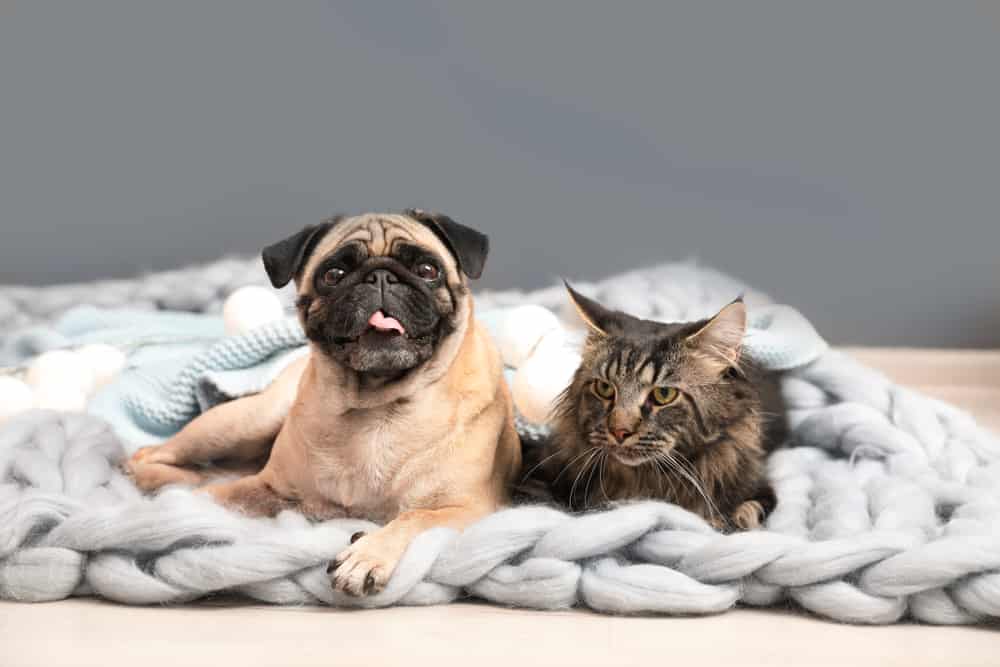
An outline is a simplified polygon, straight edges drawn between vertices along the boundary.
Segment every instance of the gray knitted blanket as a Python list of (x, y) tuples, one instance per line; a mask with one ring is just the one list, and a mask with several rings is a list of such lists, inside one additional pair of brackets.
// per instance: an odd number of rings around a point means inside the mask
[[(768, 470), (779, 500), (765, 530), (731, 535), (717, 534), (698, 517), (667, 503), (643, 502), (576, 516), (547, 507), (525, 506), (496, 513), (459, 534), (445, 528), (424, 533), (413, 543), (385, 591), (369, 598), (345, 598), (330, 590), (324, 568), (354, 532), (369, 525), (355, 520), (311, 523), (291, 511), (271, 520), (243, 518), (185, 490), (171, 489), (144, 499), (116, 469), (124, 451), (107, 424), (91, 416), (33, 412), (0, 427), (0, 598), (29, 601), (55, 600), (74, 595), (96, 595), (133, 605), (185, 601), (220, 592), (233, 592), (272, 603), (372, 606), (445, 603), (467, 594), (501, 604), (545, 609), (582, 605), (601, 612), (691, 614), (722, 612), (738, 603), (763, 606), (792, 601), (817, 614), (850, 623), (890, 623), (907, 617), (931, 623), (978, 623), (1000, 617), (1000, 441), (959, 410), (899, 386), (834, 350), (810, 364), (783, 373), (783, 389), (790, 408), (791, 446), (773, 455)], [(255, 262), (229, 260), (215, 265), (108, 285), (0, 290), (0, 321), (40, 325), (70, 303), (161, 308), (215, 311), (230, 289), (265, 281)], [(694, 265), (672, 265), (624, 275), (590, 287), (602, 301), (646, 317), (681, 320), (704, 314), (746, 287), (733, 279)], [(479, 302), (498, 307), (527, 300), (556, 308), (563, 300), (555, 289), (527, 295), (511, 292), (480, 295)], [(749, 304), (766, 302), (765, 296), (749, 291)]]

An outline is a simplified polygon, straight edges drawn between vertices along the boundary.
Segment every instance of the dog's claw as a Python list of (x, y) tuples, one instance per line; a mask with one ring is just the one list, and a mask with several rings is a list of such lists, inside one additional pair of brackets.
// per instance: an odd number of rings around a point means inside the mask
[(328, 572), (331, 584), (334, 590), (353, 597), (361, 597), (380, 593), (384, 588), (397, 558), (387, 558), (382, 555), (383, 550), (377, 542), (379, 533), (368, 533), (359, 530), (350, 536), (350, 545), (337, 555), (331, 563)]

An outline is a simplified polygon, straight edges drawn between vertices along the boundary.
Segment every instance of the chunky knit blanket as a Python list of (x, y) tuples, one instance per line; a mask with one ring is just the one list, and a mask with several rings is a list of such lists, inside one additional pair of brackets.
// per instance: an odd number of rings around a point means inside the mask
[[(696, 516), (667, 503), (643, 502), (575, 516), (548, 507), (524, 506), (496, 513), (459, 534), (445, 529), (429, 531), (414, 541), (385, 591), (370, 598), (343, 598), (329, 589), (325, 566), (364, 522), (336, 521), (314, 524), (291, 511), (269, 521), (239, 516), (180, 488), (144, 499), (116, 469), (125, 449), (106, 421), (91, 416), (32, 412), (0, 427), (0, 598), (37, 601), (92, 594), (132, 604), (186, 601), (225, 590), (273, 603), (372, 606), (445, 603), (467, 594), (502, 604), (545, 609), (581, 605), (603, 612), (691, 614), (721, 612), (737, 604), (770, 605), (793, 601), (816, 614), (851, 623), (890, 623), (907, 617), (931, 623), (976, 623), (1000, 617), (1000, 441), (959, 410), (898, 386), (839, 352), (827, 351), (811, 362), (783, 371), (781, 384), (790, 408), (791, 445), (772, 456), (769, 471), (779, 502), (764, 531), (719, 535)], [(633, 273), (586, 287), (602, 301), (646, 317), (679, 320), (705, 315), (745, 288), (736, 280), (688, 263)], [(557, 308), (562, 296), (554, 289), (531, 294), (483, 293), (478, 303), (499, 306), (528, 301)], [(189, 310), (211, 310), (225, 290), (190, 298)], [(33, 302), (31, 290), (21, 290), (10, 308)], [(42, 324), (55, 312), (26, 315), (21, 321)], [(98, 305), (124, 306), (133, 292), (121, 286), (125, 299)], [(749, 291), (751, 311), (767, 298)], [(77, 288), (78, 301), (86, 301), (87, 289)]]

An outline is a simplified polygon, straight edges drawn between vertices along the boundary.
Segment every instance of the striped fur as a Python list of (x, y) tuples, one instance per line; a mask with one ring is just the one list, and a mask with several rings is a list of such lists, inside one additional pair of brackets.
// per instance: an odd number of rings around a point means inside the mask
[[(743, 301), (735, 301), (710, 320), (669, 324), (643, 320), (608, 310), (570, 289), (570, 294), (591, 330), (584, 348), (583, 359), (569, 387), (561, 395), (554, 414), (552, 441), (531, 474), (545, 482), (557, 500), (573, 509), (589, 509), (614, 501), (649, 498), (671, 501), (702, 516), (720, 529), (755, 529), (774, 506), (774, 496), (765, 478), (766, 451), (781, 439), (780, 421), (772, 411), (779, 411), (775, 381), (740, 363), (739, 351), (745, 324)], [(677, 395), (668, 405), (659, 405), (652, 391), (661, 386), (660, 397)], [(614, 396), (601, 396), (611, 385)]]

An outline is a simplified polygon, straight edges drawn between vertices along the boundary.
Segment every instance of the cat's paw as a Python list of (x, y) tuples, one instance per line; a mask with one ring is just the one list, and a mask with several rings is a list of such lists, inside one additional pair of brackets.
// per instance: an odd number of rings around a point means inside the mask
[(759, 501), (751, 500), (740, 504), (730, 516), (730, 523), (739, 530), (747, 531), (757, 529), (761, 527), (765, 518), (765, 511), (763, 506)]

